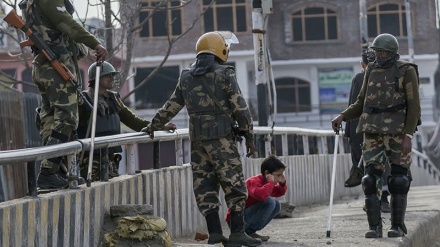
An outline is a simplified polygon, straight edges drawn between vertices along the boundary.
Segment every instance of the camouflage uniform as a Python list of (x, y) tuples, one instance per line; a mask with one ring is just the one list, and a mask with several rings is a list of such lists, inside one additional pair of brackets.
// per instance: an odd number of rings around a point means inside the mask
[[(189, 126), (191, 145), (191, 163), (193, 174), (193, 183), (196, 200), (200, 211), (204, 216), (218, 210), (220, 203), (218, 197), (220, 186), (224, 189), (227, 206), (234, 211), (240, 211), (244, 209), (247, 192), (242, 171), (242, 167), (232, 127), (232, 123), (225, 113), (238, 122), (240, 131), (245, 134), (246, 142), (253, 142), (253, 123), (249, 110), (237, 83), (234, 68), (230, 66), (219, 65), (215, 60), (211, 66), (204, 67), (207, 73), (197, 74), (200, 69), (197, 64), (203, 59), (199, 59), (190, 68), (182, 72), (175, 90), (170, 98), (156, 114), (149, 127), (150, 131), (159, 130), (179, 112), (186, 105), (190, 117)], [(219, 110), (202, 83), (202, 79), (206, 82), (214, 93), (217, 100), (222, 106), (223, 110)]]
[(411, 164), (411, 152), (404, 154), (402, 150), (405, 135), (412, 136), (416, 129), (421, 111), (420, 106), (417, 65), (398, 60), (399, 55), (395, 53), (393, 58), (387, 60), (384, 65), (370, 63), (367, 69), (362, 88), (356, 102), (352, 104), (343, 112), (344, 120), (351, 120), (359, 117), (359, 123), (357, 129), (357, 133), (364, 133), (363, 158), (366, 165), (366, 174), (362, 180), (365, 197), (365, 206), (370, 230), (366, 233), (365, 238), (375, 238), (382, 237), (382, 226), (380, 210), (381, 204), (379, 197), (382, 186), (382, 174), (385, 170), (385, 166), (388, 161), (391, 166), (391, 174), (388, 178), (388, 188), (391, 195), (390, 205), (391, 209), (391, 227), (388, 233), (388, 237), (400, 237), (407, 233), (404, 218), (407, 201), (407, 194), (410, 187), (411, 179), (408, 175), (408, 170)]
[[(139, 131), (143, 128), (147, 126), (150, 122), (139, 117), (132, 112), (122, 101), (119, 94), (117, 92), (107, 91), (106, 92), (98, 95), (98, 106), (95, 137), (120, 134), (120, 124), (121, 122), (135, 131)], [(99, 180), (99, 176), (100, 162), (107, 162), (110, 170), (109, 173), (110, 178), (118, 176), (117, 170), (121, 156), (118, 153), (122, 151), (121, 146), (107, 148), (109, 150), (97, 150), (94, 153), (94, 160), (92, 170), (92, 181)], [(92, 110), (84, 103), (79, 103), (79, 117), (78, 138), (88, 138), (86, 134)], [(85, 178), (87, 177), (88, 167), (88, 158), (86, 158), (80, 164), (81, 175)], [(82, 93), (93, 105), (94, 88), (90, 88)], [(105, 154), (101, 156), (101, 152)], [(85, 157), (89, 157), (86, 153)]]
[[(384, 160), (389, 159), (391, 163), (409, 168), (411, 163), (410, 153), (402, 157), (400, 145), (404, 134), (408, 134), (412, 135), (415, 131), (420, 114), (420, 104), (418, 88), (418, 80), (415, 65), (399, 60), (390, 68), (382, 69), (371, 63), (367, 69), (371, 69), (369, 76), (364, 78), (364, 82), (357, 101), (351, 105), (343, 112), (345, 120), (349, 120), (359, 118), (359, 123), (357, 127), (357, 133), (364, 133), (364, 144), (362, 148), (364, 157), (365, 165), (374, 164), (376, 169), (381, 171), (385, 171)], [(385, 111), (392, 108), (392, 111)]]
[[(73, 136), (78, 124), (78, 116), (77, 89), (71, 82), (63, 80), (40, 51), (33, 47), (35, 58), (33, 62), (32, 77), (39, 90), (42, 97), (42, 103), (41, 110), (39, 115), (41, 123), (40, 135), (45, 145), (52, 145), (67, 142), (73, 139)], [(67, 10), (73, 10), (73, 6), (66, 6), (64, 0), (28, 0), (26, 11), (26, 22), (35, 32), (39, 34), (50, 48), (58, 57), (60, 62), (66, 65), (69, 70), (75, 75), (77, 72), (75, 69), (73, 57), (75, 53), (78, 59), (87, 54), (87, 49), (84, 45), (93, 49), (100, 43), (93, 35), (88, 32), (78, 23), (73, 18), (71, 14)], [(56, 174), (59, 170), (62, 159), (61, 157), (43, 160), (41, 166), (46, 169), (51, 174)]]

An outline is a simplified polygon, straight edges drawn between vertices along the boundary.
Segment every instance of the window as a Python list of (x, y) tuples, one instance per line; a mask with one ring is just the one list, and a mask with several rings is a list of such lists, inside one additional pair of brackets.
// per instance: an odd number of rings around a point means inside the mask
[(159, 37), (168, 36), (168, 32), (172, 36), (176, 35), (180, 35), (182, 32), (182, 11), (180, 7), (180, 1), (165, 1), (165, 2), (158, 0), (143, 0), (141, 5), (142, 9), (139, 15), (139, 23), (141, 23), (148, 18), (148, 15), (153, 12), (152, 16), (144, 23), (140, 32), (140, 37)]
[[(215, 31), (222, 31), (226, 30), (231, 31), (235, 33), (240, 32), (248, 32), (247, 17), (248, 10), (247, 12), (248, 5), (246, 0), (218, 0), (207, 9), (203, 17), (204, 25), (204, 32)], [(213, 0), (203, 0), (203, 11), (207, 8), (212, 1)]]
[(407, 36), (406, 17), (404, 4), (395, 4), (383, 3), (381, 4), (376, 4), (368, 8), (367, 12), (368, 32), (369, 36), (373, 38), (382, 33), (389, 33), (397, 37), (403, 37)]
[[(135, 105), (136, 109), (140, 109), (159, 108), (166, 102), (174, 91), (177, 84), (178, 78), (180, 74), (179, 66), (167, 66), (159, 69), (156, 75), (149, 80), (144, 86), (138, 89), (135, 93), (135, 97), (136, 101)], [(135, 81), (135, 86), (138, 86), (155, 68), (138, 68), (134, 79)]]
[(296, 42), (307, 41), (332, 40), (338, 39), (338, 31), (337, 27), (338, 23), (337, 13), (334, 11), (325, 7), (309, 7), (307, 8), (303, 8), (291, 14), (291, 21), (292, 33), (293, 37), (292, 41)]
[(277, 99), (277, 108), (279, 113), (304, 112), (311, 111), (310, 83), (306, 81), (296, 78), (280, 78), (275, 80), (276, 85)]

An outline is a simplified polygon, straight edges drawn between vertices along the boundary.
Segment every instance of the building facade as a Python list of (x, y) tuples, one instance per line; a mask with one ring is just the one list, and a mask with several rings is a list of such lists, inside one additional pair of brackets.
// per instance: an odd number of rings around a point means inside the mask
[[(324, 129), (330, 128), (330, 121), (339, 111), (347, 106), (351, 80), (355, 74), (361, 71), (360, 62), (361, 46), (359, 1), (334, 0), (326, 1), (311, 1), (273, 0), (273, 13), (265, 19), (267, 46), (271, 56), (272, 75), (276, 90), (277, 113), (273, 119), (277, 126), (293, 126)], [(181, 70), (188, 67), (195, 59), (194, 47), (199, 36), (206, 32), (216, 30), (230, 30), (236, 34), (241, 43), (232, 45), (228, 62), (235, 65), (238, 81), (255, 117), (257, 113), (258, 100), (254, 69), (254, 52), (252, 28), (252, 0), (218, 0), (210, 6), (211, 0), (190, 1), (184, 8), (173, 8), (167, 11), (157, 11), (144, 25), (135, 46), (135, 58), (132, 67), (137, 74), (130, 83), (131, 89), (136, 86), (161, 62), (168, 47), (167, 31), (162, 23), (174, 21), (167, 29), (175, 37), (187, 30), (200, 13), (209, 8), (188, 33), (173, 45), (168, 59), (157, 75), (142, 88), (130, 97), (130, 102), (142, 116), (151, 117), (172, 93)], [(436, 20), (435, 2), (430, 0), (410, 0), (410, 12), (414, 49), (414, 62), (419, 65), (423, 128), (428, 129), (426, 133), (432, 132), (437, 116), (435, 74), (438, 69), (440, 44)], [(409, 60), (407, 21), (405, 1), (397, 0), (366, 0), (366, 7), (369, 39), (370, 44), (379, 33), (391, 33), (398, 39), (401, 58)], [(182, 112), (174, 121), (181, 127), (186, 127), (187, 123), (186, 113)], [(144, 6), (154, 6), (159, 0), (143, 0)], [(139, 22), (148, 15), (148, 8), (139, 15)]]

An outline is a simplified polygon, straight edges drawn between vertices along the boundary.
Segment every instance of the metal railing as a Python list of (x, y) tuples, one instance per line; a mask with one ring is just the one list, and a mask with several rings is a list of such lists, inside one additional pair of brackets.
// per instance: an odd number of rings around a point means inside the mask
[[(91, 139), (87, 138), (66, 143), (49, 146), (4, 151), (0, 151), (0, 165), (10, 165), (10, 164), (27, 162), (28, 166), (28, 185), (29, 191), (28, 195), (36, 197), (37, 193), (35, 162), (45, 159), (63, 156), (71, 157), (81, 152), (90, 150), (91, 143)], [(312, 137), (317, 141), (313, 143), (313, 154), (328, 154), (329, 150), (333, 150), (332, 142), (328, 143), (328, 138), (336, 136), (332, 130), (320, 130), (291, 127), (254, 127), (254, 132), (256, 136), (265, 135), (265, 149), (266, 153), (262, 156), (273, 153), (273, 142), (275, 138), (280, 138), (281, 146), (279, 150), (281, 156), (286, 156), (291, 154), (291, 149), (289, 152), (289, 137), (293, 135), (297, 137), (297, 140), (302, 149), (302, 154), (305, 155), (311, 154), (311, 147), (310, 137)], [(131, 175), (135, 174), (136, 168), (136, 151), (133, 145), (140, 143), (167, 141), (175, 141), (175, 148), (176, 166), (183, 165), (183, 139), (189, 139), (188, 129), (179, 129), (174, 132), (160, 131), (155, 132), (155, 139), (150, 139), (148, 135), (142, 132), (130, 133), (101, 137), (95, 137), (95, 149), (125, 145), (126, 149), (126, 168), (127, 174)], [(427, 156), (413, 149), (413, 155), (424, 162), (424, 168), (438, 178), (440, 174), (435, 165), (431, 162)], [(339, 142), (339, 153), (345, 153), (343, 142)], [(243, 155), (246, 148), (244, 142), (242, 142), (240, 150)]]

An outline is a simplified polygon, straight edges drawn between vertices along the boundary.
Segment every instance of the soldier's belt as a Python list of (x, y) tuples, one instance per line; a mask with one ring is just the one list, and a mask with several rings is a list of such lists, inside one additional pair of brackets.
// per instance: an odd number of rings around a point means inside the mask
[(382, 109), (380, 108), (370, 107), (366, 107), (364, 108), (364, 112), (371, 114), (374, 114), (386, 112), (396, 112), (401, 110), (407, 107), (406, 106), (405, 104), (401, 104), (391, 107)]

